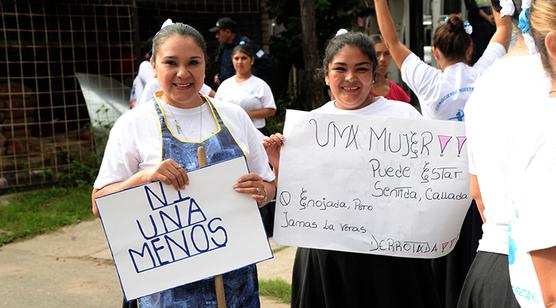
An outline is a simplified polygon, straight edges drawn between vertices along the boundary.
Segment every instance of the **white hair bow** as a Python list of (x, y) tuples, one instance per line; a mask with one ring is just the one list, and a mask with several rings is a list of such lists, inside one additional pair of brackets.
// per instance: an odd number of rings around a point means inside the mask
[(514, 4), (512, 0), (500, 0), (500, 5), (502, 8), (500, 12), (501, 16), (501, 17), (506, 16), (513, 16), (514, 12), (515, 12), (515, 8)]
[(172, 20), (171, 19), (167, 19), (162, 25), (160, 29), (161, 29), (161, 30), (167, 26), (174, 24)]
[(336, 32), (335, 36), (344, 35), (342, 34), (347, 34), (348, 32), (348, 30), (342, 28), (340, 29)]

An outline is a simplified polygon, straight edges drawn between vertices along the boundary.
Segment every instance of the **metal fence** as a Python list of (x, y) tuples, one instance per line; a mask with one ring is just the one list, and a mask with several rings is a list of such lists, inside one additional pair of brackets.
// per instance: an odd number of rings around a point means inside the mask
[(164, 19), (172, 18), (189, 23), (197, 28), (206, 36), (210, 54), (218, 46), (208, 30), (222, 16), (231, 16), (255, 39), (260, 39), (260, 31), (252, 31), (260, 26), (260, 13), (259, 0), (196, 0), (192, 1), (148, 0), (72, 0), (55, 1), (35, 0), (0, 0), (0, 104), (0, 193), (17, 188), (24, 188), (51, 183), (70, 173), (75, 166), (90, 159), (95, 153), (90, 120), (76, 74), (82, 73), (112, 78), (119, 87), (110, 91), (123, 92), (127, 95), (138, 65), (142, 58), (140, 49), (159, 28)]
[(93, 142), (85, 103), (75, 76), (76, 72), (100, 74), (114, 78), (123, 82), (133, 70), (133, 49), (132, 4), (123, 2), (21, 1), (0, 1), (1, 40), (0, 45), (0, 70), (6, 73), (0, 79), (0, 188), (14, 188), (44, 184), (56, 180), (60, 175), (70, 172), (74, 161), (82, 162), (88, 160), (92, 153)]

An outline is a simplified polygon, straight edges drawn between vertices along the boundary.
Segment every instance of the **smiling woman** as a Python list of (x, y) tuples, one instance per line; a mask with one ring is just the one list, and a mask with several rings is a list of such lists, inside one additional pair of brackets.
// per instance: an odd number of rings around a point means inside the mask
[(156, 49), (153, 49), (154, 69), (155, 75), (159, 81), (164, 94), (162, 99), (173, 107), (184, 108), (192, 108), (197, 107), (204, 103), (200, 96), (196, 95), (199, 91), (204, 83), (205, 63), (204, 50), (192, 37), (176, 35), (170, 39), (164, 41), (164, 47), (161, 51), (156, 41), (153, 45)]
[[(100, 171), (94, 185), (93, 198), (142, 184), (158, 181), (171, 185), (177, 190), (184, 190), (189, 183), (188, 173), (201, 167), (200, 160), (206, 160), (208, 166), (243, 156), (251, 173), (241, 176), (233, 188), (238, 193), (248, 194), (262, 207), (274, 197), (274, 177), (268, 165), (268, 161), (260, 141), (260, 135), (242, 109), (232, 104), (216, 106), (207, 97), (198, 95), (203, 84), (205, 75), (206, 46), (203, 38), (197, 30), (185, 24), (178, 23), (165, 26), (153, 38), (153, 66), (162, 90), (147, 103), (139, 106), (122, 115), (115, 124), (110, 134)], [(167, 307), (171, 306), (212, 307), (216, 305), (214, 280), (210, 278), (139, 298), (140, 307)], [(223, 274), (226, 301), (230, 307), (259, 307), (256, 269), (254, 264)], [(216, 193), (222, 189), (232, 189), (229, 187), (213, 187)], [(93, 200), (93, 213), (99, 214)], [(204, 152), (203, 157), (197, 155)]]
[[(294, 264), (292, 284), (292, 307), (407, 307), (441, 307), (440, 302), (434, 289), (429, 287), (434, 283), (429, 261), (422, 259), (399, 258), (376, 255), (303, 248), (298, 248)], [(367, 35), (360, 33), (347, 33), (332, 38), (326, 47), (323, 65), (325, 79), (335, 100), (329, 102), (312, 112), (335, 114), (350, 114), (370, 118), (374, 116), (413, 119), (420, 119), (420, 114), (410, 105), (402, 102), (388, 100), (383, 97), (376, 97), (372, 95), (374, 73), (377, 66), (377, 60), (372, 41)], [(275, 173), (279, 172), (280, 147), (287, 141), (281, 134), (274, 134), (263, 141)], [(342, 226), (343, 231), (358, 232), (364, 231), (356, 226)], [(366, 208), (357, 202), (360, 210)]]
[(215, 98), (216, 102), (231, 103), (241, 106), (248, 114), (256, 128), (264, 135), (269, 135), (269, 131), (266, 127), (266, 118), (272, 117), (275, 113), (276, 107), (272, 91), (267, 83), (263, 80), (252, 74), (252, 70), (255, 59), (252, 47), (244, 41), (241, 41), (239, 45), (232, 50), (232, 63), (236, 74), (222, 82), (217, 91)]

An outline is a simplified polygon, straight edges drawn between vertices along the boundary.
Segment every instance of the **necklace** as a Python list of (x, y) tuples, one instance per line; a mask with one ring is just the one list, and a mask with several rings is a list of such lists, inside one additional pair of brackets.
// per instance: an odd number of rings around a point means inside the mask
[[(167, 109), (172, 117), (174, 123), (176, 127), (177, 134), (181, 137), (186, 139), (183, 133), (183, 130), (181, 125), (174, 113), (173, 114), (172, 108), (169, 104), (165, 103), (166, 104), (168, 108)], [(203, 129), (202, 126), (203, 122), (202, 117), (203, 112), (202, 108), (204, 104), (204, 103), (198, 107), (199, 109), (199, 120), (200, 118), (199, 125), (199, 143), (202, 139), (202, 133)]]

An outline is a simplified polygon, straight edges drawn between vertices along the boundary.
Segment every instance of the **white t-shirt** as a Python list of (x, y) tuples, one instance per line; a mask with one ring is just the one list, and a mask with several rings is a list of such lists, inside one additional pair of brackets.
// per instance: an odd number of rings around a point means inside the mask
[(498, 58), (504, 55), (506, 51), (502, 44), (496, 43), (490, 43), (477, 63), (472, 67), (462, 62), (451, 65), (447, 67), (442, 71), (427, 64), (414, 54), (410, 54), (403, 62), (401, 68), (402, 79), (417, 96), (419, 100), (424, 118), (429, 119), (464, 121), (464, 107), (470, 95), (474, 89), (474, 82), (483, 72), (487, 68)]
[(144, 85), (150, 80), (154, 78), (154, 70), (149, 60), (145, 60), (140, 63), (137, 76), (141, 81)]
[(548, 84), (539, 56), (528, 55), (517, 57), (508, 57), (499, 59), (478, 79), (473, 93), (465, 106), (467, 143), (468, 147), (469, 172), (477, 176), (485, 209), (483, 213), (486, 220), (482, 227), (483, 233), (477, 250), (508, 255), (508, 227), (509, 213), (507, 197), (506, 172), (508, 165), (507, 159), (513, 138), (510, 133), (512, 127), (520, 123), (520, 112), (530, 107), (533, 102), (532, 98), (541, 93), (548, 93), (544, 89)]
[(522, 123), (517, 124), (514, 130), (515, 144), (510, 151), (510, 167), (508, 171), (508, 185), (510, 189), (509, 198), (512, 210), (510, 218), (510, 236), (509, 267), (513, 291), (522, 308), (534, 307), (545, 308), (538, 278), (529, 252), (556, 246), (556, 234), (554, 226), (556, 222), (556, 207), (553, 193), (554, 189), (554, 176), (556, 172), (556, 110), (556, 98), (546, 99), (522, 112)]
[[(161, 89), (159, 82), (157, 78), (154, 78), (148, 82), (147, 83), (139, 100), (136, 105), (140, 105), (145, 103), (153, 99), (155, 93)], [(209, 95), (212, 90), (209, 85), (203, 84), (202, 88), (200, 89), (199, 93), (205, 96), (209, 96)]]
[(134, 81), (135, 95), (136, 99), (138, 102), (145, 88), (147, 83), (154, 78), (154, 71), (150, 62), (146, 60), (140, 63), (137, 75)]
[[(93, 187), (99, 189), (111, 183), (123, 181), (139, 171), (155, 166), (162, 161), (162, 146), (160, 122), (153, 104), (143, 104), (123, 114), (116, 122), (111, 131), (99, 173)], [(259, 175), (265, 180), (270, 181), (274, 179), (274, 175), (269, 166), (267, 156), (261, 142), (261, 134), (253, 125), (249, 118), (240, 107), (230, 104), (223, 104), (215, 106), (227, 127), (247, 156), (247, 162), (249, 170)], [(197, 108), (187, 109), (176, 108), (162, 102), (166, 120), (172, 133), (179, 139), (197, 142), (210, 136), (218, 128), (211, 112), (206, 103)], [(177, 137), (176, 118), (182, 129), (183, 135)]]
[(422, 119), (421, 115), (412, 105), (403, 102), (385, 99), (385, 98), (381, 96), (377, 98), (377, 100), (364, 108), (353, 110), (348, 110), (338, 109), (335, 105), (335, 101), (330, 101), (311, 112), (323, 113), (346, 114), (355, 114), (365, 116), (391, 117), (395, 118), (414, 119)]
[[(265, 108), (269, 108), (276, 109), (274, 98), (271, 89), (265, 81), (253, 75), (247, 80), (240, 82), (236, 81), (236, 75), (223, 81), (217, 90), (215, 98), (216, 102), (226, 102), (235, 104), (240, 106), (247, 111), (257, 110)], [(266, 124), (265, 118), (251, 118), (256, 128), (264, 128)]]

